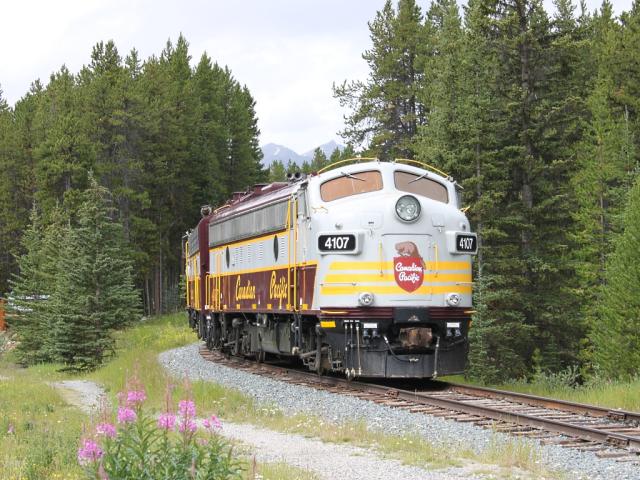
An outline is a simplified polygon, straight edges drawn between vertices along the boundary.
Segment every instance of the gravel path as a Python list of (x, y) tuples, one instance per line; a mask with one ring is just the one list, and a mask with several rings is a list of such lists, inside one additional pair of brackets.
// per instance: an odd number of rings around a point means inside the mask
[[(432, 443), (439, 444), (452, 449), (472, 449), (481, 455), (491, 449), (499, 449), (501, 444), (514, 442), (513, 437), (489, 431), (476, 426), (421, 414), (417, 414), (376, 404), (372, 402), (316, 390), (308, 387), (293, 385), (215, 364), (202, 359), (198, 352), (199, 343), (161, 353), (159, 360), (170, 373), (178, 378), (186, 375), (193, 380), (204, 380), (235, 388), (252, 397), (267, 408), (275, 407), (290, 413), (298, 412), (320, 416), (332, 422), (365, 420), (370, 428), (393, 434), (417, 433)], [(539, 452), (541, 461), (550, 469), (563, 471), (566, 478), (585, 479), (640, 479), (640, 467), (596, 457), (593, 453), (567, 449), (552, 445), (542, 446), (534, 440), (521, 439), (531, 444), (531, 448)], [(368, 478), (363, 476), (348, 477), (341, 473), (337, 478)], [(355, 447), (343, 445), (340, 449), (354, 451)], [(459, 477), (461, 472), (451, 472), (451, 477)], [(348, 466), (342, 465), (339, 471), (343, 473)], [(385, 469), (385, 478), (388, 478), (389, 469)], [(423, 478), (410, 476), (405, 478)]]
[[(282, 462), (315, 472), (320, 478), (330, 480), (338, 478), (346, 478), (376, 480), (439, 480), (455, 478), (475, 478), (472, 471), (462, 468), (448, 470), (444, 472), (428, 472), (422, 469), (406, 466), (395, 460), (381, 459), (371, 451), (361, 448), (340, 446), (306, 438), (300, 435), (282, 433), (249, 425), (225, 422), (221, 434), (229, 439), (238, 440), (252, 448), (258, 462)], [(88, 413), (95, 413), (104, 394), (102, 387), (92, 381), (57, 381), (51, 385), (59, 389), (66, 401)]]
[(261, 462), (284, 462), (315, 473), (321, 478), (329, 480), (338, 479), (399, 480), (434, 480), (458, 478), (485, 478), (474, 476), (470, 469), (459, 468), (430, 472), (419, 468), (407, 466), (396, 460), (382, 459), (372, 451), (354, 446), (332, 444), (306, 438), (300, 435), (281, 433), (248, 425), (225, 422), (221, 433), (227, 437), (239, 440), (251, 446), (256, 454), (256, 459)]
[(101, 398), (105, 397), (104, 389), (99, 385), (94, 382), (82, 380), (70, 380), (50, 383), (51, 386), (59, 389), (61, 394), (66, 402), (79, 408), (87, 414), (92, 414), (96, 413), (100, 405)]

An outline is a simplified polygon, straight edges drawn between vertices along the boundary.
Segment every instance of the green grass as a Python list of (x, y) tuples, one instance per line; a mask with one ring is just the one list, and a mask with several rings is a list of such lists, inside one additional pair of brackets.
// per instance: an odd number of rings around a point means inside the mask
[(302, 469), (282, 462), (276, 463), (259, 463), (251, 466), (248, 470), (246, 477), (247, 480), (319, 480), (319, 477), (309, 470)]
[[(490, 464), (490, 471), (516, 466), (528, 471), (541, 472), (535, 452), (517, 453), (532, 448), (529, 444), (504, 443), (478, 455), (457, 446), (434, 445), (417, 435), (388, 435), (368, 429), (364, 422), (332, 423), (312, 415), (288, 415), (273, 406), (258, 405), (252, 398), (237, 391), (208, 382), (190, 382), (169, 377), (157, 361), (157, 355), (163, 351), (192, 343), (196, 337), (187, 326), (184, 314), (174, 314), (146, 321), (116, 336), (117, 354), (106, 364), (94, 372), (80, 376), (58, 373), (58, 365), (44, 365), (23, 369), (12, 367), (8, 361), (0, 362), (0, 374), (12, 377), (10, 389), (0, 389), (0, 434), (0, 455), (2, 478), (30, 479), (51, 478), (76, 478), (79, 474), (75, 456), (83, 425), (88, 423), (87, 417), (78, 414), (78, 410), (65, 404), (58, 392), (43, 383), (67, 378), (86, 379), (101, 383), (114, 403), (118, 392), (126, 389), (126, 378), (136, 374), (142, 381), (148, 396), (147, 406), (158, 411), (164, 409), (167, 386), (172, 388), (174, 406), (189, 390), (198, 407), (199, 416), (214, 413), (227, 421), (250, 423), (264, 428), (316, 437), (329, 442), (362, 446), (377, 450), (381, 455), (398, 459), (404, 463), (430, 469), (473, 464)], [(255, 477), (281, 479), (311, 478), (309, 473), (284, 464), (258, 465)], [(5, 435), (10, 422), (16, 426), (16, 435)]]
[[(385, 456), (398, 459), (404, 463), (430, 469), (457, 466), (471, 462), (487, 463), (483, 455), (479, 456), (468, 450), (442, 445), (435, 446), (418, 435), (388, 435), (368, 429), (364, 422), (350, 422), (339, 424), (328, 422), (316, 416), (297, 414), (292, 416), (283, 412), (275, 406), (257, 405), (252, 398), (237, 391), (209, 382), (188, 382), (178, 379), (170, 378), (157, 362), (157, 355), (162, 351), (192, 343), (195, 339), (193, 332), (188, 329), (184, 314), (176, 314), (152, 320), (121, 334), (117, 339), (118, 355), (114, 360), (87, 377), (104, 385), (113, 397), (117, 391), (123, 390), (125, 377), (136, 372), (144, 381), (150, 405), (159, 409), (163, 408), (167, 384), (172, 385), (174, 401), (185, 394), (185, 389), (189, 389), (202, 415), (214, 413), (228, 421), (253, 424), (264, 428), (316, 437), (327, 442), (351, 444), (375, 449)], [(513, 452), (517, 450), (515, 445), (505, 449), (504, 458), (493, 452), (489, 463), (511, 467), (513, 463)], [(521, 461), (522, 468), (526, 469), (527, 462)], [(532, 462), (531, 467), (539, 468)]]
[(29, 480), (81, 478), (81, 472), (77, 464), (76, 454), (84, 420), (77, 410), (64, 402), (55, 389), (42, 382), (56, 380), (60, 377), (51, 368), (15, 369), (3, 363), (0, 367), (0, 374), (11, 378), (7, 380), (0, 380), (0, 478), (5, 479), (25, 479)]

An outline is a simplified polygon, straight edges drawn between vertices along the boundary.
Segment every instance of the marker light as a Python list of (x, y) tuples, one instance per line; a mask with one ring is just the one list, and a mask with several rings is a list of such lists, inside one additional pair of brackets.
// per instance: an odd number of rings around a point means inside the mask
[(460, 294), (454, 292), (452, 293), (448, 293), (445, 298), (446, 302), (448, 305), (453, 307), (458, 306), (461, 302), (462, 298)]
[(374, 295), (371, 293), (367, 292), (363, 292), (359, 294), (358, 298), (358, 302), (363, 306), (368, 306), (372, 305), (374, 300)]

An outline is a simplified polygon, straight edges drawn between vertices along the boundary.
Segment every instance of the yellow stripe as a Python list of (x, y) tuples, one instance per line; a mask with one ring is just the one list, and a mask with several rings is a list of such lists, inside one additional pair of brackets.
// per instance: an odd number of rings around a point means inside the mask
[[(381, 276), (380, 274), (329, 274), (324, 277), (324, 282), (329, 283), (369, 283), (396, 282), (393, 274), (385, 274)], [(472, 277), (470, 273), (460, 274), (447, 274), (439, 273), (437, 274), (429, 274), (425, 275), (425, 282), (434, 283), (457, 282), (463, 282), (468, 283), (472, 281)]]
[[(367, 270), (373, 270), (380, 271), (381, 267), (384, 270), (393, 270), (393, 262), (381, 262), (332, 262), (330, 266), (330, 270), (354, 270), (358, 271)], [(449, 262), (426, 262), (427, 270), (436, 270), (436, 265), (438, 271), (448, 270), (449, 271), (454, 270), (471, 271), (471, 263), (462, 261), (451, 261)]]
[(319, 325), (323, 328), (335, 328), (336, 324), (335, 321), (321, 321)]
[(471, 293), (472, 290), (470, 285), (441, 286), (439, 285), (424, 285), (413, 292), (408, 292), (397, 286), (366, 286), (343, 285), (339, 286), (323, 286), (320, 291), (321, 295), (343, 295), (356, 294), (366, 290), (371, 293), (378, 294), (398, 294), (405, 295), (445, 293), (454, 291), (460, 293)]

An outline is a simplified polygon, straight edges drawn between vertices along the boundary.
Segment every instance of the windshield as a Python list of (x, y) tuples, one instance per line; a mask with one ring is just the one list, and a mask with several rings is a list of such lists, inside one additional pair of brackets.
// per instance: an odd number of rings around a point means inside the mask
[(394, 180), (396, 189), (429, 198), (444, 203), (448, 203), (448, 192), (445, 186), (438, 182), (427, 177), (412, 173), (401, 171), (394, 171)]
[(362, 171), (364, 172), (343, 173), (342, 176), (326, 181), (321, 185), (320, 190), (322, 200), (327, 202), (354, 195), (381, 190), (383, 187), (381, 172), (377, 171)]

